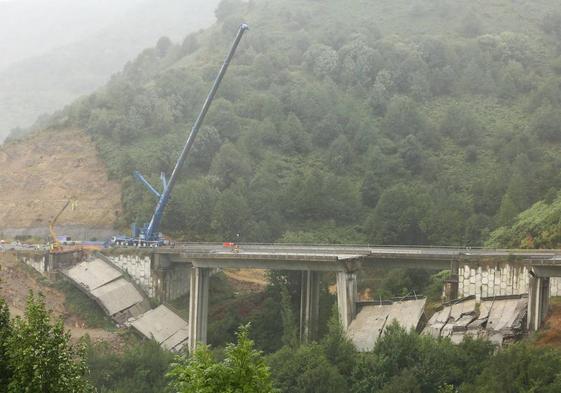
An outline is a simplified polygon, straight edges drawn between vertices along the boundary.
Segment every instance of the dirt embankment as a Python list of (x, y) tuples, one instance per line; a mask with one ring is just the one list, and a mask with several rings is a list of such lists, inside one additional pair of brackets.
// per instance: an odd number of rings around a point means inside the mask
[(6, 235), (30, 233), (36, 235), (46, 235), (49, 221), (64, 205), (69, 198), (74, 198), (78, 201), (75, 210), (67, 209), (57, 222), (60, 226), (91, 228), (92, 231), (112, 228), (121, 210), (121, 191), (119, 183), (108, 180), (105, 164), (98, 157), (94, 144), (84, 132), (79, 130), (60, 130), (55, 132), (45, 131), (34, 134), (25, 139), (4, 144), (0, 148), (0, 232)]
[(43, 283), (39, 275), (26, 266), (16, 261), (15, 257), (5, 254), (0, 254), (0, 297), (4, 299), (8, 305), (12, 317), (22, 316), (25, 310), (28, 294), (32, 291), (36, 294), (41, 293), (44, 297), (47, 309), (52, 312), (54, 318), (63, 318), (66, 329), (70, 330), (73, 339), (76, 340), (88, 334), (93, 342), (104, 341), (108, 342), (115, 348), (119, 348), (123, 346), (123, 340), (119, 335), (102, 329), (88, 328), (86, 323), (79, 317), (68, 312), (65, 307), (65, 295), (58, 290)]
[(543, 345), (552, 346), (557, 348), (561, 348), (561, 298), (552, 298), (548, 314), (545, 321), (543, 330), (539, 332), (536, 343), (539, 345)]

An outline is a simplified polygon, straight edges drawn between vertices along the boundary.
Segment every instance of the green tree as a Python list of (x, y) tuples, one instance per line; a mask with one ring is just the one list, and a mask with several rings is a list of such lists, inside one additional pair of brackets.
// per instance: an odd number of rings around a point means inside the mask
[(476, 117), (469, 109), (462, 105), (455, 104), (450, 106), (447, 110), (445, 116), (440, 125), (441, 132), (452, 137), (460, 145), (465, 146), (476, 143), (482, 132), (483, 128), (482, 126)]
[(320, 342), (324, 353), (329, 362), (336, 367), (341, 375), (349, 380), (355, 364), (356, 350), (354, 346), (346, 335), (339, 318), (338, 306), (335, 303), (332, 308), (331, 317), (328, 323), (328, 331), (326, 335)]
[(281, 289), (281, 311), (283, 330), (282, 341), (283, 345), (294, 348), (298, 347), (298, 331), (296, 325), (296, 320), (294, 314), (292, 310), (292, 300), (290, 294), (286, 285), (283, 285)]
[(55, 324), (51, 324), (51, 316), (45, 307), (44, 298), (30, 294), (28, 298), (24, 318), (17, 317), (13, 322), (12, 332), (7, 340), (8, 360), (12, 373), (8, 387), (8, 393), (19, 393), (23, 392), (34, 393), (46, 392), (53, 393), (71, 393), (94, 392), (93, 387), (86, 381), (87, 368), (84, 357), (84, 350), (73, 347), (70, 342), (70, 334), (64, 332), (63, 320), (58, 320)]
[(276, 391), (272, 385), (270, 371), (263, 358), (261, 353), (255, 349), (253, 341), (249, 339), (249, 326), (242, 326), (237, 333), (237, 342), (226, 347), (224, 360), (218, 363), (207, 346), (199, 346), (192, 356), (179, 358), (172, 366), (168, 376), (171, 380), (169, 387), (180, 393), (272, 393)]
[(553, 107), (549, 105), (541, 108), (535, 113), (531, 123), (531, 127), (537, 136), (543, 140), (549, 142), (559, 142), (561, 139), (561, 115), (558, 107)]
[(339, 372), (336, 367), (329, 362), (322, 350), (320, 344), (312, 343), (314, 344), (300, 346), (296, 349), (285, 347), (268, 357), (267, 361), (272, 371), (273, 380), (276, 387), (282, 392), (314, 393), (318, 392), (327, 393), (342, 393), (348, 391), (344, 377)]
[(174, 357), (171, 353), (161, 348), (156, 341), (145, 341), (128, 348), (122, 353), (117, 352), (109, 343), (103, 342), (95, 344), (89, 343), (87, 360), (90, 371), (88, 378), (100, 392), (117, 392), (156, 393), (163, 392), (167, 384), (165, 374)]
[(0, 393), (4, 393), (6, 392), (11, 379), (12, 371), (9, 361), (8, 342), (9, 337), (12, 335), (12, 328), (10, 320), (10, 315), (8, 306), (4, 300), (0, 297)]
[(225, 240), (236, 241), (239, 235), (243, 238), (249, 237), (253, 222), (247, 199), (236, 189), (227, 189), (219, 196), (212, 215), (212, 221), (211, 228), (220, 236)]
[(158, 41), (156, 45), (156, 50), (159, 57), (165, 57), (168, 53), (173, 44), (169, 37), (163, 36)]
[(227, 188), (236, 181), (245, 179), (251, 172), (251, 166), (247, 160), (247, 158), (242, 155), (232, 143), (224, 143), (212, 162), (210, 173), (218, 178), (220, 182), (221, 189)]
[(331, 144), (329, 150), (329, 164), (335, 171), (340, 173), (345, 171), (351, 163), (353, 154), (351, 146), (347, 139), (345, 135), (339, 135)]
[(383, 122), (386, 133), (392, 138), (403, 137), (409, 135), (417, 135), (424, 132), (428, 126), (426, 117), (419, 111), (414, 101), (407, 97), (399, 96), (393, 98), (390, 103)]
[(423, 244), (427, 238), (424, 221), (427, 213), (430, 209), (431, 203), (429, 195), (421, 188), (407, 185), (397, 185), (386, 190), (381, 196), (373, 213), (365, 223), (371, 239), (375, 242), (381, 244)]
[(211, 232), (211, 226), (213, 214), (217, 202), (220, 196), (218, 189), (214, 186), (209, 178), (201, 178), (179, 185), (174, 191), (174, 196), (166, 211), (164, 224), (166, 228), (187, 232), (196, 236), (203, 237)]
[(536, 392), (551, 393), (557, 392), (561, 385), (561, 354), (554, 349), (534, 346), (528, 343), (520, 343), (512, 345), (500, 352), (490, 360), (479, 376), (471, 383), (467, 384), (461, 389), (461, 393), (484, 393), (488, 392), (501, 393), (519, 392), (524, 393)]

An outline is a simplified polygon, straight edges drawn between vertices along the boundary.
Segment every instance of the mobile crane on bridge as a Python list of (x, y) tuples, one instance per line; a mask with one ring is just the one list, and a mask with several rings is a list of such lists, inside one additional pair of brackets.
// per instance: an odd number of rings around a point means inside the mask
[(168, 203), (179, 173), (182, 168), (192, 146), (210, 107), (225, 74), (244, 34), (249, 28), (247, 24), (242, 24), (239, 28), (238, 32), (230, 49), (208, 95), (187, 139), (169, 179), (167, 179), (165, 173), (161, 173), (162, 189), (161, 193), (153, 186), (148, 181), (140, 172), (136, 171), (133, 173), (134, 177), (142, 183), (153, 194), (159, 199), (156, 206), (150, 222), (139, 228), (135, 223), (131, 227), (131, 237), (121, 236), (114, 236), (111, 240), (111, 244), (119, 246), (157, 247), (165, 244), (165, 241), (159, 230), (164, 211)]

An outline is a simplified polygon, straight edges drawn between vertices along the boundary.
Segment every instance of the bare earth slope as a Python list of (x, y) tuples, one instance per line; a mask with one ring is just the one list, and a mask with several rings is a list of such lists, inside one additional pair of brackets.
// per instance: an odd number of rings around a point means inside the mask
[(58, 233), (83, 238), (102, 237), (110, 233), (121, 208), (120, 198), (121, 192), (119, 184), (108, 179), (105, 166), (98, 157), (94, 144), (84, 132), (77, 130), (63, 130), (54, 132), (46, 131), (34, 134), (23, 140), (11, 142), (0, 146), (0, 234), (7, 236), (26, 234), (43, 236), (47, 234), (49, 220), (62, 208), (68, 198), (76, 198), (78, 202), (75, 210), (67, 209), (58, 221)]
[(123, 345), (122, 340), (117, 333), (110, 332), (99, 328), (94, 328), (88, 327), (86, 322), (77, 315), (71, 313), (65, 306), (66, 301), (65, 294), (58, 290), (45, 284), (44, 280), (38, 280), (39, 275), (30, 268), (17, 261), (13, 256), (0, 253), (0, 298), (4, 299), (8, 305), (12, 317), (23, 316), (27, 298), (30, 291), (44, 295), (47, 309), (51, 311), (53, 319), (61, 318), (64, 320), (65, 328), (70, 331), (74, 341), (87, 334), (94, 342), (103, 341), (107, 341), (115, 348), (119, 348)]

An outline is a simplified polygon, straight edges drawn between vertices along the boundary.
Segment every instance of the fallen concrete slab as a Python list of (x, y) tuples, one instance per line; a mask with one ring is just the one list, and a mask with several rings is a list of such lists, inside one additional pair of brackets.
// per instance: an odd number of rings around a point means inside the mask
[(502, 345), (504, 343), (515, 339), (522, 334), (524, 330), (523, 321), (527, 314), (528, 298), (495, 300), (492, 305), (487, 322), (486, 331), (490, 341), (498, 345)]
[(502, 345), (506, 341), (511, 340), (523, 334), (524, 327), (523, 322), (527, 312), (527, 298), (517, 295), (482, 299), (477, 307), (474, 299), (465, 299), (453, 304), (447, 305), (432, 316), (422, 333), (437, 337), (450, 337), (454, 343), (459, 343), (467, 336), (479, 338), (486, 338), (498, 345)]
[(144, 336), (148, 338), (154, 338), (162, 347), (170, 350), (179, 351), (184, 345), (188, 337), (188, 326), (186, 322), (165, 306), (160, 306), (154, 310), (150, 310), (150, 302), (134, 284), (128, 281), (120, 270), (107, 261), (97, 258), (92, 260), (80, 263), (62, 272), (76, 285), (90, 297), (96, 301), (105, 312), (118, 324), (127, 326), (131, 325)]
[(73, 281), (89, 291), (93, 291), (101, 286), (111, 282), (122, 276), (121, 272), (100, 259), (94, 259), (94, 260), (82, 262), (62, 272)]
[(123, 278), (120, 278), (116, 280), (97, 288), (90, 293), (96, 298), (107, 314), (111, 316), (119, 312), (129, 308), (143, 301), (143, 297), (132, 284)]
[(359, 351), (371, 351), (374, 347), (378, 339), (384, 334), (385, 328), (395, 320), (403, 327), (409, 330), (416, 329), (423, 314), (426, 299), (421, 299), (404, 301), (388, 302), (381, 304), (363, 305), (356, 317), (351, 323), (347, 332), (348, 337)]
[(169, 350), (180, 351), (186, 343), (188, 338), (188, 323), (164, 305), (161, 305), (156, 308), (145, 313), (132, 323), (131, 326), (144, 336), (148, 338), (153, 339), (165, 348)]
[(463, 339), (463, 335), (470, 323), (476, 319), (476, 302), (474, 298), (450, 305), (450, 311), (448, 320), (440, 333), (440, 337), (451, 337), (452, 341), (459, 342)]

